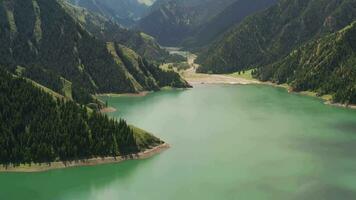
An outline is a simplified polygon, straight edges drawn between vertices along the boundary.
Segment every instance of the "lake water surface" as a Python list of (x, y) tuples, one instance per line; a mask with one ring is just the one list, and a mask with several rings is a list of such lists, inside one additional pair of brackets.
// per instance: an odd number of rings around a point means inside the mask
[(107, 99), (111, 106), (118, 108), (118, 112), (110, 114), (114, 117), (124, 117), (130, 123), (152, 132), (173, 146), (161, 154), (147, 160), (123, 162), (119, 164), (76, 168), (29, 174), (0, 174), (0, 200), (7, 200), (186, 200), (300, 200), (356, 199), (356, 111), (324, 105), (320, 100), (306, 96), (288, 94), (285, 90), (266, 86), (235, 86), (211, 85), (198, 87), (188, 90), (176, 90), (157, 92), (144, 97), (124, 97)]

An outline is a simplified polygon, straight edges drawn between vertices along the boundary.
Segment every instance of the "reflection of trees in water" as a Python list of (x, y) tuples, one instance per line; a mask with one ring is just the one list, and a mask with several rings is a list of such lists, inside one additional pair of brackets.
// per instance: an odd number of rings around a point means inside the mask
[(356, 199), (356, 192), (351, 190), (344, 187), (341, 187), (337, 185), (326, 184), (324, 183), (315, 181), (315, 182), (308, 183), (304, 185), (297, 190), (295, 195), (291, 195), (293, 196), (292, 200), (302, 200), (300, 199), (307, 200), (343, 200)]
[(356, 134), (356, 122), (354, 121), (351, 121), (347, 122), (343, 122), (335, 124), (333, 124), (333, 128), (334, 128), (343, 132)]

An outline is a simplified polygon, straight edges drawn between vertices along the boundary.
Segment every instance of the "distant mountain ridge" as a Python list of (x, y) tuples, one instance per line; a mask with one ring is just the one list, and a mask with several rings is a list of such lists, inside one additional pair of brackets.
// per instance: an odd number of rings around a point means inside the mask
[(141, 56), (151, 61), (158, 62), (162, 62), (166, 60), (169, 60), (171, 56), (166, 50), (162, 49), (155, 39), (148, 35), (138, 31), (130, 30), (119, 25), (118, 23), (103, 16), (98, 13), (92, 12), (84, 8), (76, 6), (66, 2), (63, 2), (62, 4), (67, 12), (85, 29), (94, 36), (99, 39), (105, 42), (117, 42), (126, 46), (134, 50)]
[(83, 7), (88, 9), (91, 11), (99, 13), (104, 16), (114, 20), (119, 23), (125, 26), (130, 26), (134, 24), (136, 20), (140, 19), (148, 10), (150, 4), (154, 2), (153, 0), (67, 0), (75, 5)]
[(137, 28), (155, 37), (159, 42), (161, 44), (165, 46), (174, 46), (179, 45), (182, 41), (193, 33), (195, 29), (199, 27), (202, 24), (207, 22), (236, 0), (218, 0), (220, 1), (212, 0), (157, 0), (152, 6), (149, 13), (139, 21)]
[(221, 37), (231, 26), (239, 24), (246, 17), (250, 15), (265, 9), (277, 3), (277, 0), (238, 0), (228, 6), (221, 12), (206, 23), (202, 24), (195, 32), (193, 35), (184, 41), (184, 46), (187, 46), (191, 48), (195, 48), (205, 46), (210, 44)]

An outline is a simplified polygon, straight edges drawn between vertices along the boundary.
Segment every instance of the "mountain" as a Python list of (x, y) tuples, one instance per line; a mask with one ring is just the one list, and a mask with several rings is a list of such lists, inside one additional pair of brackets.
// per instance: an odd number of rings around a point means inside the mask
[(57, 99), (41, 90), (25, 79), (19, 78), (0, 69), (0, 144), (1, 148), (0, 155), (0, 164), (6, 166), (12, 165), (17, 166), (21, 164), (46, 163), (57, 161), (75, 161), (92, 158), (100, 157), (123, 156), (140, 152), (163, 143), (157, 138), (141, 130), (136, 129), (128, 126), (124, 120), (117, 121), (109, 118), (105, 115), (87, 110), (86, 107), (80, 106), (71, 101), (65, 101)]
[(91, 11), (99, 13), (104, 16), (114, 20), (122, 25), (126, 26), (130, 26), (136, 22), (139, 19), (146, 13), (149, 7), (153, 2), (152, 0), (68, 0), (75, 5), (89, 9)]
[(237, 25), (228, 32), (205, 52), (200, 55), (197, 60), (202, 66), (198, 71), (202, 72), (223, 73), (233, 72), (245, 69), (268, 65), (288, 55), (294, 49), (304, 44), (312, 39), (340, 30), (356, 19), (356, 0), (280, 0), (276, 5), (264, 11), (247, 18), (241, 23)]
[(134, 50), (141, 56), (151, 61), (158, 62), (163, 62), (172, 59), (170, 54), (165, 50), (161, 48), (154, 38), (146, 34), (139, 31), (130, 30), (121, 26), (116, 22), (105, 17), (99, 14), (77, 6), (73, 6), (73, 5), (66, 2), (62, 4), (67, 12), (85, 29), (94, 36), (99, 39), (105, 42), (117, 42), (126, 46)]
[(277, 0), (238, 0), (230, 5), (217, 15), (207, 22), (201, 25), (195, 32), (192, 36), (187, 38), (184, 42), (184, 46), (189, 46), (187, 47), (193, 48), (205, 46), (209, 44), (216, 39), (221, 38), (219, 37), (228, 30), (231, 26), (239, 24), (246, 17), (250, 15), (265, 9), (277, 3)]
[(317, 91), (318, 95), (332, 94), (334, 102), (339, 102), (347, 104), (356, 104), (356, 21), (350, 25), (335, 33), (327, 35), (319, 39), (309, 42), (298, 49), (293, 51), (286, 57), (276, 62), (260, 69), (256, 72), (256, 76), (263, 80), (269, 80), (279, 84), (286, 83), (290, 84), (295, 91), (306, 91), (308, 90)]
[(151, 35), (157, 39), (159, 43), (165, 46), (177, 46), (194, 32), (196, 28), (207, 22), (222, 11), (228, 6), (236, 0), (218, 0), (220, 1), (212, 0), (158, 0), (153, 4), (149, 13), (138, 22), (137, 28), (142, 31)]
[(93, 36), (71, 17), (58, 1), (38, 0), (29, 1), (17, 0), (0, 1), (0, 18), (5, 20), (0, 21), (0, 64), (13, 73), (26, 77), (62, 94), (70, 93), (75, 101), (86, 104), (92, 101), (91, 94), (100, 93), (130, 93), (145, 90), (156, 90), (164, 86), (187, 86), (188, 84), (180, 78), (178, 74), (173, 75), (169, 72), (165, 72), (136, 54), (129, 59), (120, 55), (132, 55), (130, 50), (126, 48), (117, 48), (120, 44), (106, 43)]

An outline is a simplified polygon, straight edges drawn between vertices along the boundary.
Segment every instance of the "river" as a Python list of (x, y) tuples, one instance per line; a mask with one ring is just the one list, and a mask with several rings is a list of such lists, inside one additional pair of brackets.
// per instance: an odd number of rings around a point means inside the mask
[(319, 99), (295, 94), (289, 94), (283, 89), (260, 85), (198, 85), (194, 88), (187, 90), (168, 90), (150, 94), (144, 97), (107, 97), (109, 104), (119, 110), (111, 117), (124, 117), (128, 122), (152, 132), (170, 144), (171, 148), (164, 152), (147, 160), (129, 161), (123, 163), (90, 167), (83, 167), (28, 174), (22, 173), (0, 173), (0, 199), (9, 200), (165, 200), (215, 200), (219, 199), (230, 200), (307, 200), (356, 199), (356, 111), (324, 105)]

